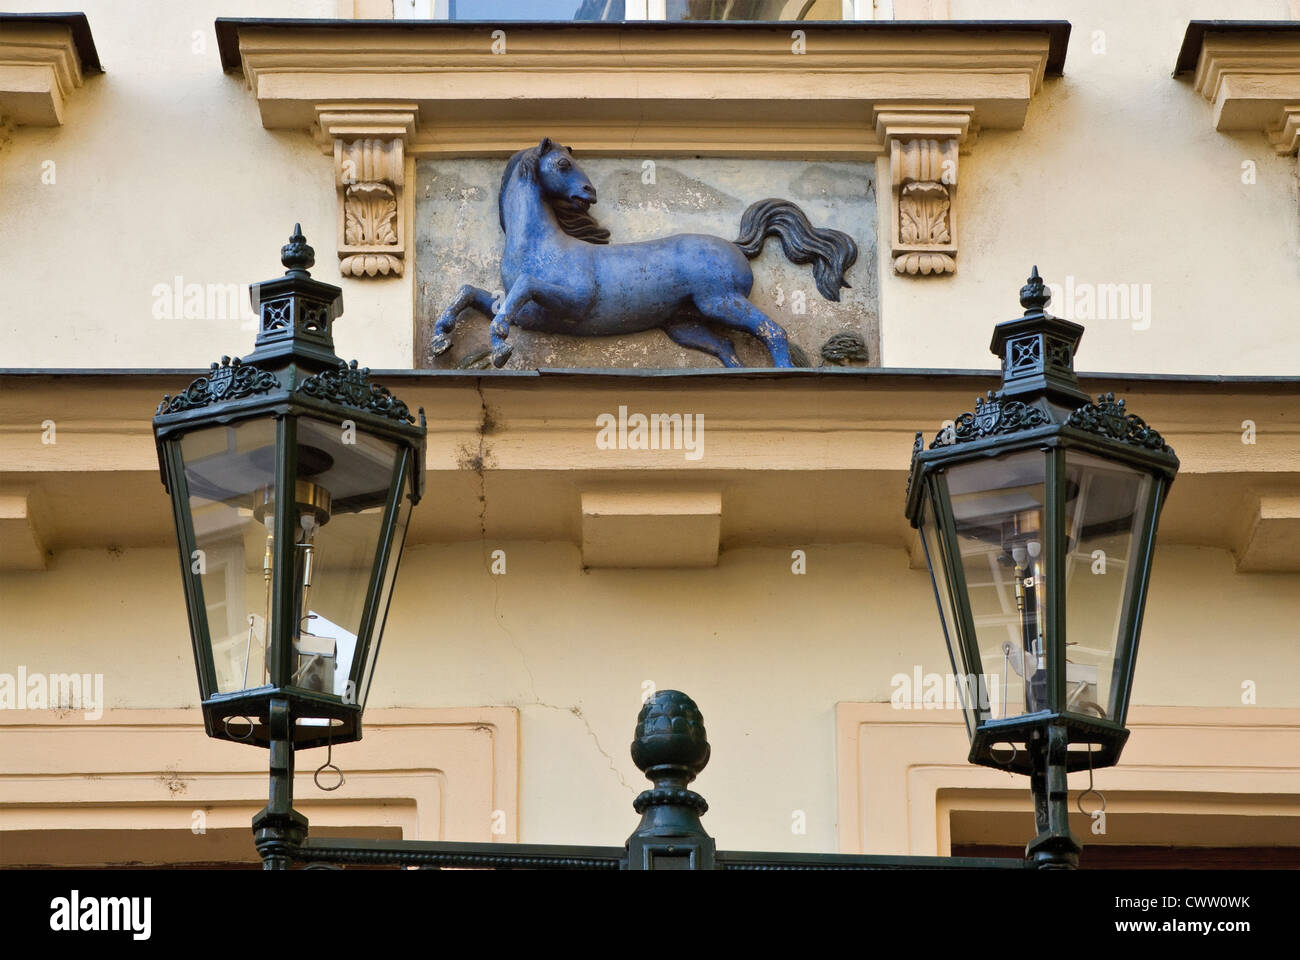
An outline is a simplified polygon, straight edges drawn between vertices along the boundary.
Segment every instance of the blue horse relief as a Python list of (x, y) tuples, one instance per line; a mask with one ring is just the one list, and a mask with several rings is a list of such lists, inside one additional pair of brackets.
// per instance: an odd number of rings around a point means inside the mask
[(796, 264), (811, 264), (818, 290), (827, 300), (838, 301), (840, 289), (850, 287), (844, 275), (858, 257), (856, 241), (842, 231), (814, 228), (800, 208), (789, 200), (764, 199), (744, 211), (737, 240), (702, 234), (677, 234), (645, 241), (610, 244), (610, 235), (588, 211), (597, 199), (595, 188), (573, 159), (571, 150), (545, 137), (538, 145), (515, 153), (505, 165), (499, 197), (499, 215), (506, 242), (500, 268), (505, 299), (495, 303), (492, 292), (470, 285), (463, 285), (435, 323), (429, 352), (435, 357), (449, 350), (457, 321), (470, 307), (490, 318), (491, 364), (501, 368), (511, 355), (510, 328), (580, 336), (618, 336), (659, 328), (679, 345), (709, 353), (727, 367), (743, 366), (726, 331), (741, 330), (762, 341), (776, 367), (807, 366), (807, 361), (783, 328), (748, 299), (755, 279), (748, 261), (758, 256), (767, 237), (776, 235), (787, 259)]

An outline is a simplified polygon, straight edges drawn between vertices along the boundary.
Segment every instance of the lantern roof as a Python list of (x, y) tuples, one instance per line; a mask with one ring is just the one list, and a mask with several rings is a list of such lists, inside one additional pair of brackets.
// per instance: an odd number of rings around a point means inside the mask
[[(308, 269), (314, 265), (314, 252), (297, 224), (280, 253), (286, 271), (283, 276), (250, 285), (250, 300), (260, 319), (253, 352), (242, 358), (223, 357), (176, 396), (164, 395), (153, 420), (156, 439), (212, 422), (229, 423), (249, 417), (294, 412), (336, 420), (350, 419), (370, 433), (417, 447), (418, 468), (415, 479), (416, 500), (423, 492), (423, 455), (426, 424), (423, 408), (414, 413), (387, 388), (371, 380), (370, 369), (346, 362), (335, 353), (332, 333), (334, 323), (343, 312), (341, 288), (312, 278)], [(166, 470), (160, 456), (160, 468), (166, 485)]]
[(1178, 457), (1160, 434), (1139, 417), (1126, 411), (1125, 401), (1107, 392), (1094, 398), (1081, 388), (1073, 364), (1084, 329), (1082, 325), (1046, 313), (1051, 293), (1035, 266), (1019, 294), (1024, 315), (996, 324), (990, 346), (1002, 365), (1002, 387), (976, 399), (974, 410), (963, 413), (939, 430), (927, 447), (923, 432), (916, 433), (908, 482), (906, 514), (914, 527), (919, 523), (920, 475), (941, 464), (1018, 449), (1066, 445), (1078, 447), (1164, 474), (1171, 482), (1179, 467)]

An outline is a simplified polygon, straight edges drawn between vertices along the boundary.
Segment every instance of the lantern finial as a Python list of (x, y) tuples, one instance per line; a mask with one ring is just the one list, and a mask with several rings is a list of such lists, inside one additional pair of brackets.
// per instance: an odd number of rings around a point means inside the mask
[(314, 264), (314, 249), (307, 244), (299, 223), (295, 223), (294, 231), (286, 245), (281, 248), (281, 262), (287, 269), (287, 276), (304, 277), (309, 277), (308, 271)]
[(243, 360), (265, 369), (280, 369), (292, 363), (311, 373), (335, 369), (341, 361), (335, 353), (332, 332), (333, 323), (343, 312), (341, 289), (311, 277), (307, 269), (314, 265), (314, 250), (307, 242), (299, 223), (295, 223), (293, 233), (281, 250), (281, 262), (287, 270), (283, 276), (250, 285), (250, 300), (260, 319), (254, 352)]
[(1003, 383), (999, 393), (1002, 398), (1031, 403), (1043, 401), (1071, 411), (1091, 398), (1080, 389), (1074, 369), (1074, 356), (1083, 332), (1082, 325), (1046, 313), (1044, 308), (1051, 299), (1051, 293), (1035, 265), (1019, 294), (1019, 300), (1024, 309), (1024, 314), (996, 325), (990, 348), (1002, 365)]
[(1050, 302), (1051, 296), (1050, 292), (1041, 278), (1035, 264), (1030, 276), (1020, 291), (1020, 304), (1026, 308), (1026, 317), (1033, 312), (1041, 313), (1043, 308)]

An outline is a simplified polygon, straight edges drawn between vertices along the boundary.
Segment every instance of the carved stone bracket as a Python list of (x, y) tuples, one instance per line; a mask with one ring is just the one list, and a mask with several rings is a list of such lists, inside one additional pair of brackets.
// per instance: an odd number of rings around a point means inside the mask
[(51, 127), (63, 125), (66, 102), (74, 90), (82, 86), (85, 74), (102, 72), (84, 14), (8, 14), (0, 25), (0, 142), (6, 140), (14, 127), (25, 126)]
[(338, 249), (341, 273), (354, 277), (401, 276), (404, 272), (407, 244), (407, 226), (403, 191), (405, 184), (405, 145), (414, 133), (418, 109), (415, 105), (320, 104), (317, 108), (319, 137), (323, 149), (333, 152), (338, 200)]
[(1186, 73), (1194, 69), (1193, 88), (1214, 105), (1214, 128), (1221, 132), (1245, 131), (1262, 133), (1280, 156), (1296, 156), (1300, 151), (1300, 33), (1295, 22), (1191, 22), (1174, 72)]
[(1270, 31), (1264, 23), (1237, 25), (1225, 22), (1204, 33), (1195, 63), (1194, 88), (1214, 105), (1214, 124), (1217, 131), (1262, 131), (1279, 155), (1296, 155), (1300, 147), (1300, 33), (1282, 30)]
[(875, 120), (878, 137), (889, 149), (893, 209), (890, 216), (894, 267), (897, 274), (916, 275), (955, 273), (957, 245), (956, 202), (959, 151), (972, 143), (978, 128), (972, 123), (973, 107), (960, 105), (884, 105), (877, 106)]

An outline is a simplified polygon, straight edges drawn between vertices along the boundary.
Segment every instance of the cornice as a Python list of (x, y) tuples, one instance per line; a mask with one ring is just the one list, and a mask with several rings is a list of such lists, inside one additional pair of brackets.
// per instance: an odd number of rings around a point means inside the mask
[[(489, 539), (563, 540), (590, 547), (589, 563), (615, 566), (654, 563), (706, 564), (730, 548), (808, 543), (868, 543), (920, 552), (902, 512), (907, 469), (916, 429), (931, 431), (995, 381), (995, 375), (911, 375), (890, 371), (868, 376), (608, 376), (550, 373), (539, 376), (376, 374), (408, 403), (428, 411), (427, 485), (431, 492), (414, 515), (408, 541), (411, 545)], [(0, 509), (0, 554), (21, 541), (27, 568), (39, 567), (45, 552), (89, 545), (167, 546), (173, 535), (149, 420), (160, 394), (183, 390), (193, 373), (122, 375), (5, 375), (0, 382)], [(1111, 378), (1083, 375), (1089, 391), (1119, 393), (1176, 447), (1183, 466), (1161, 524), (1161, 546), (1200, 546), (1232, 551), (1244, 571), (1300, 571), (1300, 398), (1294, 378), (1253, 381)], [(700, 415), (699, 457), (685, 448), (627, 449), (598, 441), (602, 420), (620, 420), (620, 406), (631, 415)], [(629, 528), (666, 531), (679, 550), (669, 558), (615, 552)], [(50, 410), (57, 410), (57, 443), (42, 442)]]
[[(588, 155), (778, 157), (869, 160), (886, 154), (890, 159), (892, 203), (881, 211), (890, 218), (894, 270), (911, 277), (955, 272), (957, 252), (957, 153), (969, 151), (980, 129), (1020, 129), (1047, 73), (1060, 73), (1070, 24), (1044, 21), (839, 23), (523, 24), (222, 20), (216, 24), (224, 69), (241, 71), (267, 129), (309, 129), (323, 150), (334, 153), (339, 197), (339, 255), (344, 272), (356, 277), (401, 276), (406, 258), (403, 157), (503, 157), (548, 135)], [(372, 171), (358, 183), (349, 172), (361, 165)], [(374, 223), (384, 228), (363, 235), (359, 225)]]
[(861, 29), (867, 24), (697, 24), (671, 29), (636, 25), (506, 24), (495, 38), (492, 24), (422, 24), (414, 29), (381, 22), (219, 20), (217, 26), (226, 70), (239, 69), (256, 97), (264, 126), (270, 129), (311, 129), (319, 104), (354, 101), (415, 103), (420, 120), (406, 150), (411, 155), (505, 155), (543, 134), (555, 135), (588, 153), (807, 155), (857, 157), (878, 155), (888, 149), (875, 130), (874, 104), (963, 105), (976, 127), (1017, 129), (1023, 125), (1028, 104), (1049, 72), (1059, 72), (1069, 25), (1052, 22), (891, 24), (890, 29)]

